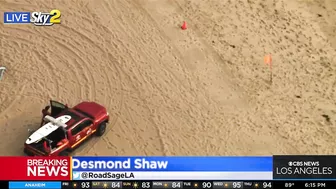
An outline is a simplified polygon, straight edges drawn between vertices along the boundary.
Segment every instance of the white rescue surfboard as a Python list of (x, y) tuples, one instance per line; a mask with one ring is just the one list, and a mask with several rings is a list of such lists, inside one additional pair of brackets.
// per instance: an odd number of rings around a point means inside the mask
[[(59, 126), (54, 124), (55, 123), (50, 122), (44, 125), (33, 133), (26, 141), (26, 144), (31, 144), (36, 142), (47, 136), (59, 128)], [(64, 115), (55, 119), (55, 121), (65, 124), (72, 119), (70, 115)]]

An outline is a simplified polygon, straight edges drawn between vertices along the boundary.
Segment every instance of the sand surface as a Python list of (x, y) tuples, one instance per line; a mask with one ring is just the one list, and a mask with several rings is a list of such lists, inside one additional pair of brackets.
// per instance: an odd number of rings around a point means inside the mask
[[(112, 117), (106, 134), (101, 138), (94, 138), (76, 151), (73, 155), (261, 155), (284, 154), (336, 154), (336, 0), (305, 1), (287, 0), (75, 0), (0, 0), (0, 11), (49, 11), (56, 8), (62, 11), (62, 24), (49, 27), (38, 27), (31, 25), (0, 25), (0, 66), (7, 66), (7, 71), (0, 83), (0, 130), (1, 136), (0, 155), (22, 155), (23, 144), (28, 136), (27, 128), (37, 128), (41, 118), (41, 109), (52, 99), (74, 105), (85, 100), (98, 102), (106, 106)], [(269, 82), (270, 72), (264, 61), (265, 54), (273, 54), (273, 83)], [(179, 29), (183, 21), (187, 22), (188, 30)]]

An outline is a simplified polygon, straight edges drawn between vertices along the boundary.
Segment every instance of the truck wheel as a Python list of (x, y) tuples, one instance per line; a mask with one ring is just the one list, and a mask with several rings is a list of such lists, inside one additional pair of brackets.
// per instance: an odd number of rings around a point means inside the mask
[(106, 122), (102, 122), (98, 127), (96, 135), (99, 136), (101, 136), (105, 133), (107, 124)]
[(59, 153), (59, 156), (69, 156), (69, 152), (67, 151), (63, 151)]

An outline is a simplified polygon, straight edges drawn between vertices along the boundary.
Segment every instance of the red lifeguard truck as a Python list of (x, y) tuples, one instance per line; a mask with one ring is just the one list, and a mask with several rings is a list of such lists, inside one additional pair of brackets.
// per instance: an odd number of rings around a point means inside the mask
[(70, 152), (75, 149), (87, 139), (94, 134), (97, 136), (101, 136), (105, 133), (107, 125), (109, 121), (109, 115), (105, 107), (95, 102), (82, 102), (71, 108), (59, 102), (51, 100), (50, 102), (50, 106), (46, 106), (42, 111), (43, 116), (40, 128), (29, 133), (31, 134), (25, 142), (24, 147), (24, 153), (30, 156), (68, 156)]

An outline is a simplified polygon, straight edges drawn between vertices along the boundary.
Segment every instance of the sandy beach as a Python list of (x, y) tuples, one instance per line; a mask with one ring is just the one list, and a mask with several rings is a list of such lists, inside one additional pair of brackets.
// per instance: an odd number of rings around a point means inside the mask
[[(27, 128), (37, 128), (41, 120), (41, 111), (51, 99), (73, 105), (83, 101), (94, 101), (106, 106), (112, 117), (107, 131), (102, 138), (95, 137), (77, 150), (73, 155), (111, 156), (128, 155), (264, 155), (287, 154), (336, 154), (336, 1), (332, 0), (146, 0), (57, 0), (0, 0), (0, 11), (35, 11), (48, 12), (53, 9), (59, 9), (62, 13), (61, 24), (48, 27), (37, 27), (32, 24), (0, 25), (0, 66), (8, 68), (0, 82), (0, 132), (3, 140), (0, 146), (0, 155), (23, 155), (23, 144), (28, 136)], [(272, 82), (270, 82), (270, 67), (264, 63), (264, 55), (272, 55)], [(184, 20), (187, 24), (187, 30), (180, 30)], [(3, 13), (0, 18), (3, 22)]]

